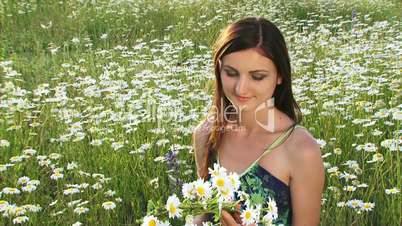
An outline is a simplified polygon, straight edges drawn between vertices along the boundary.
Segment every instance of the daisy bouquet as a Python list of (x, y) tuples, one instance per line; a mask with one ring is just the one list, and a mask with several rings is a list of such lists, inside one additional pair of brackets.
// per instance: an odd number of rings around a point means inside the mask
[[(263, 208), (261, 203), (252, 203), (248, 194), (239, 190), (240, 186), (240, 180), (238, 174), (234, 173), (227, 173), (227, 170), (215, 163), (213, 169), (209, 168), (210, 180), (206, 181), (199, 179), (190, 183), (184, 183), (182, 187), (182, 201), (176, 194), (170, 195), (165, 204), (159, 202), (155, 203), (152, 200), (148, 201), (148, 209), (147, 214), (143, 219), (138, 221), (143, 226), (163, 226), (170, 225), (170, 220), (179, 219), (185, 219), (185, 226), (194, 226), (194, 216), (205, 214), (213, 214), (214, 222), (219, 222), (223, 210), (230, 212), (234, 212), (238, 204), (244, 200), (246, 207), (240, 214), (243, 225), (250, 225), (260, 223), (264, 225), (272, 225), (273, 220), (277, 218), (277, 211), (276, 202), (270, 198), (267, 203), (267, 207)], [(239, 200), (235, 200), (235, 193), (239, 194)], [(260, 216), (264, 212), (266, 213), (261, 219)], [(204, 222), (203, 225), (212, 225)]]

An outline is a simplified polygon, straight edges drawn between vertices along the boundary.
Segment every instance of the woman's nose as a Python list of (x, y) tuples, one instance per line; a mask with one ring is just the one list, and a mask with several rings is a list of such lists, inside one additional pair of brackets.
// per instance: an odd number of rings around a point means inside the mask
[(247, 88), (248, 84), (247, 84), (248, 82), (246, 76), (239, 76), (239, 80), (238, 78), (235, 89), (237, 95), (244, 96), (246, 96), (247, 92)]

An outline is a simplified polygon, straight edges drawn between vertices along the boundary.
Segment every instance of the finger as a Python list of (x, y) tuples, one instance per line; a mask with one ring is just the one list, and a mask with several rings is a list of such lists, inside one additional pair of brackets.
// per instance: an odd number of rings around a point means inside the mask
[(242, 224), (242, 221), (239, 213), (235, 213), (233, 216), (234, 220), (239, 224)]
[(223, 210), (222, 213), (222, 217), (221, 219), (227, 224), (225, 225), (232, 226), (236, 226), (237, 224), (237, 223), (234, 218), (233, 218), (231, 214), (230, 214), (226, 211)]
[(220, 222), (222, 226), (227, 226), (224, 220), (221, 218)]
[(241, 216), (241, 212), (240, 210), (241, 206), (242, 205), (238, 204), (236, 206), (235, 212), (233, 216), (237, 223), (242, 224)]

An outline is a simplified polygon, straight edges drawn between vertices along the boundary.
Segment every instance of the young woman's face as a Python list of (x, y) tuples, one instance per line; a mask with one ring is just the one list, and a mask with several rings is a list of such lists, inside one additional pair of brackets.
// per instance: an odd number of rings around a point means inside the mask
[(247, 111), (254, 110), (256, 107), (270, 99), (273, 95), (276, 86), (282, 82), (282, 79), (278, 76), (276, 68), (272, 60), (260, 54), (258, 49), (253, 48), (232, 53), (227, 55), (222, 58), (221, 71), (221, 78), (224, 94), (231, 102), (234, 105), (240, 110)]

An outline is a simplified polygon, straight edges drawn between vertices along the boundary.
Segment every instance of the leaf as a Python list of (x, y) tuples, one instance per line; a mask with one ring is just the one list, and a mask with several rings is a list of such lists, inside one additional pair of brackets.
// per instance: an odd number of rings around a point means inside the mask
[(264, 203), (264, 199), (262, 195), (261, 194), (253, 193), (250, 198), (251, 203), (254, 205), (258, 204), (262, 204)]
[(155, 205), (153, 201), (152, 200), (148, 200), (147, 207), (147, 213), (148, 213), (152, 212), (155, 208)]

